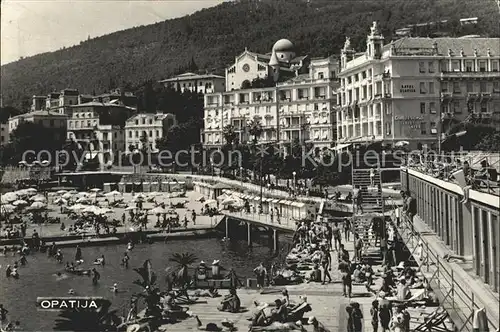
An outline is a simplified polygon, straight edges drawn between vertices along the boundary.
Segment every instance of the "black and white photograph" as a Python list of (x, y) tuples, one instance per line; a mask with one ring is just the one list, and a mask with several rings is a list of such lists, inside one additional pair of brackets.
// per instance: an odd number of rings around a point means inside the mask
[(268, 332), (500, 332), (500, 0), (0, 0), (0, 332), (187, 332), (191, 331)]

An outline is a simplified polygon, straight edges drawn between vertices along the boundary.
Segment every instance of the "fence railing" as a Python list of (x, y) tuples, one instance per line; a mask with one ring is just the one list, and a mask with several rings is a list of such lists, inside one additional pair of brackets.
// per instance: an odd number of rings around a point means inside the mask
[[(439, 297), (441, 306), (449, 313), (459, 332), (466, 331), (473, 331), (473, 323), (474, 311), (483, 307), (476, 297), (475, 293), (460, 284), (463, 279), (457, 277), (446, 259), (429, 250), (429, 242), (424, 239), (420, 233), (416, 232), (410, 220), (403, 215), (399, 230), (406, 246), (413, 256), (420, 245), (421, 247), (421, 254), (418, 263), (423, 273), (425, 270), (425, 277), (429, 285), (432, 289)], [(490, 330), (495, 331), (498, 329), (498, 324), (494, 322), (490, 316), (488, 319)]]

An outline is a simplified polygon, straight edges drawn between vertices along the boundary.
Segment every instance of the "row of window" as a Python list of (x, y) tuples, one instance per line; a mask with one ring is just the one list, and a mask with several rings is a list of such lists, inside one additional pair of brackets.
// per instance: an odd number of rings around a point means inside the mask
[[(465, 82), (466, 93), (472, 93), (476, 92), (483, 93), (500, 92), (500, 81), (495, 81), (491, 83), (491, 89), (489, 89), (489, 83), (485, 81), (480, 81), (478, 85), (476, 82), (468, 81), (470, 82)], [(458, 94), (462, 93), (462, 88), (464, 84), (463, 82), (443, 82), (441, 86), (441, 92), (452, 92)]]
[(368, 69), (368, 70), (355, 74), (346, 78), (342, 79), (342, 86), (344, 86), (347, 84), (345, 83), (350, 84), (353, 82), (358, 82), (364, 79), (373, 77), (372, 76), (372, 69)]
[(138, 137), (145, 135), (147, 132), (149, 138), (150, 137), (155, 137), (159, 138), (160, 136), (160, 131), (158, 130), (151, 130), (147, 131), (149, 132), (143, 131), (142, 132), (135, 130), (136, 131), (128, 130), (128, 138), (133, 138), (131, 137), (140, 138)]
[(74, 112), (73, 114), (73, 118), (93, 118), (98, 116), (93, 112)]
[(478, 60), (476, 66), (476, 61), (472, 60), (453, 60), (451, 61), (445, 60), (441, 63), (442, 71), (459, 71), (472, 72), (476, 71), (483, 72), (490, 71), (499, 72), (499, 60), (491, 60), (489, 67), (488, 65), (488, 61), (484, 60)]

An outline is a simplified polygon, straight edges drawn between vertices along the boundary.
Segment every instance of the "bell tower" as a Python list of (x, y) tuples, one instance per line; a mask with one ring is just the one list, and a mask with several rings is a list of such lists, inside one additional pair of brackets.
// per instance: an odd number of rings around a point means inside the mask
[(347, 36), (343, 47), (341, 53), (341, 67), (342, 69), (346, 67), (347, 62), (351, 61), (354, 58), (355, 52), (351, 45), (350, 38), (348, 37)]
[(384, 38), (379, 29), (378, 24), (375, 20), (371, 28), (370, 33), (367, 38), (367, 43), (366, 54), (369, 59), (380, 59), (382, 54), (382, 50), (384, 42)]

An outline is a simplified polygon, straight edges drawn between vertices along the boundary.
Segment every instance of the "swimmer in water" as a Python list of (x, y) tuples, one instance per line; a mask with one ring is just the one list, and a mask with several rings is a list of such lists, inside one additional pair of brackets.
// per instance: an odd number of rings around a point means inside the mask
[(68, 276), (67, 275), (60, 272), (58, 272), (54, 275), (56, 276), (56, 281), (60, 281), (68, 278)]
[(134, 246), (132, 242), (129, 242), (127, 246), (127, 250), (131, 251), (134, 247)]
[(68, 292), (69, 295), (74, 295), (77, 293), (72, 289), (71, 288)]
[(112, 292), (117, 293), (118, 292), (118, 288), (117, 283), (114, 283), (113, 287), (111, 288)]

